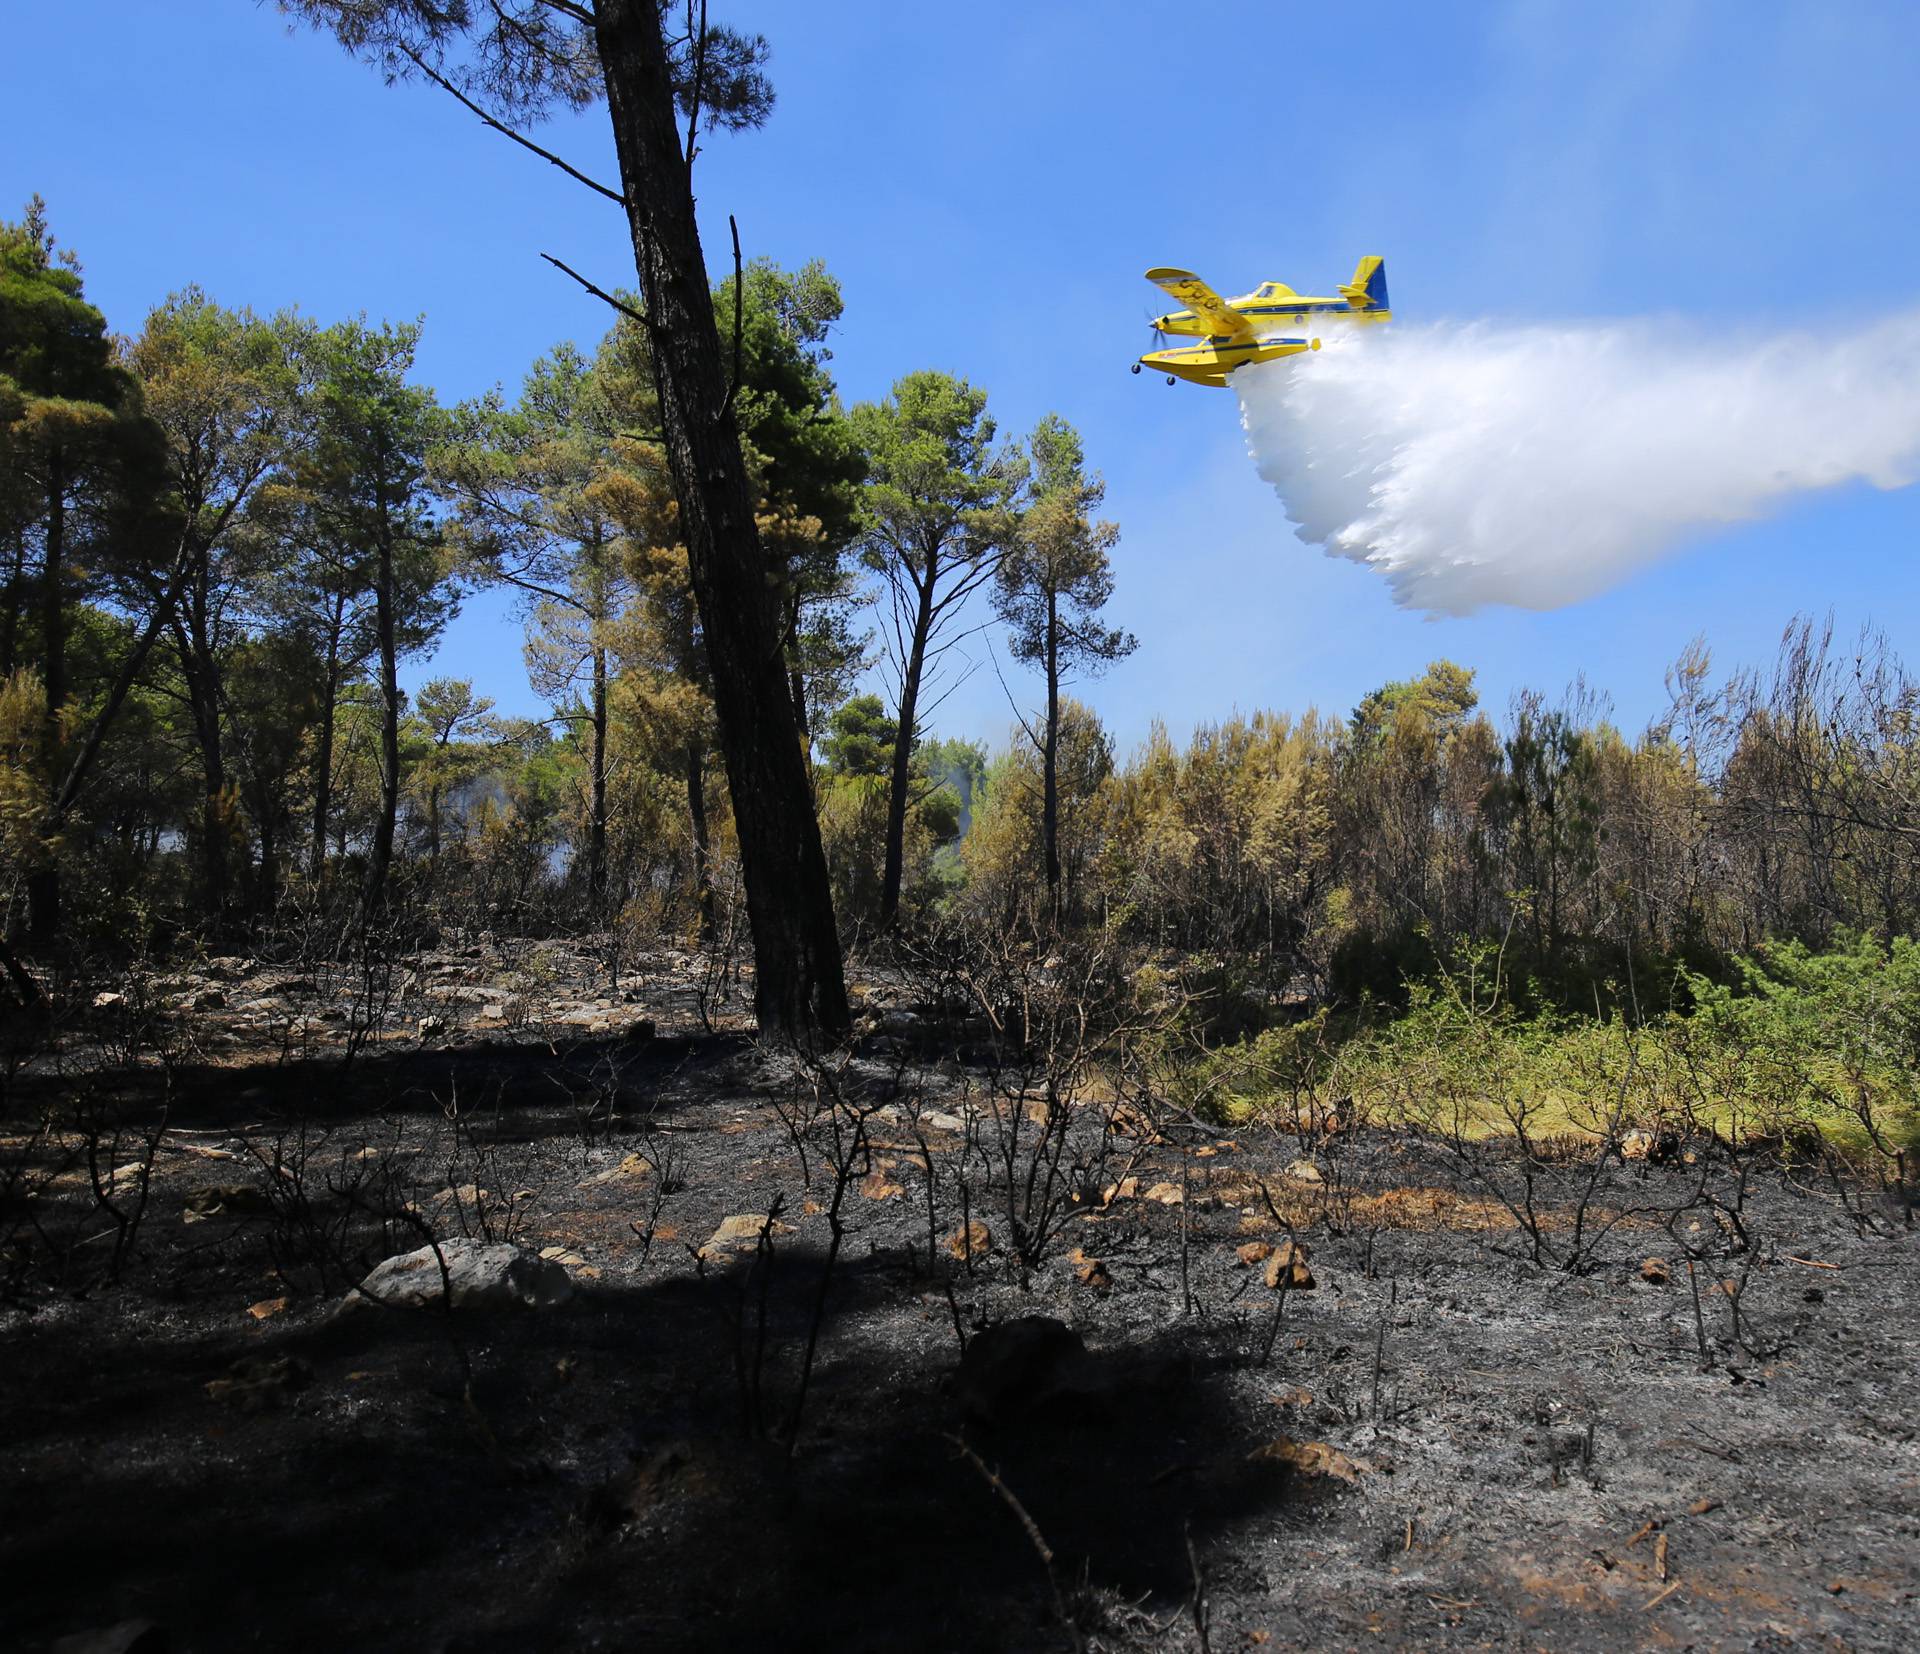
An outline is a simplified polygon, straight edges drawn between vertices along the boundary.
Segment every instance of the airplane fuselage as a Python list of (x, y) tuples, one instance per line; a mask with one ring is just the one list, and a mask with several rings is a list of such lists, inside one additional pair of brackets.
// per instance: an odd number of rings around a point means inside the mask
[[(1244, 317), (1256, 331), (1295, 329), (1327, 321), (1368, 324), (1391, 320), (1391, 311), (1371, 308), (1357, 309), (1346, 300), (1292, 295), (1283, 300), (1259, 298), (1251, 295), (1226, 301), (1230, 307)], [(1170, 334), (1209, 335), (1210, 323), (1190, 311), (1182, 310), (1156, 318), (1153, 324), (1156, 330)]]
[(1330, 325), (1369, 325), (1390, 320), (1383, 260), (1371, 256), (1361, 261), (1353, 282), (1341, 288), (1341, 297), (1302, 295), (1280, 282), (1267, 282), (1238, 298), (1222, 299), (1191, 273), (1167, 268), (1148, 272), (1148, 279), (1194, 306), (1161, 315), (1152, 323), (1157, 331), (1196, 340), (1149, 352), (1137, 364), (1189, 382), (1221, 387), (1241, 367), (1319, 349), (1318, 330)]

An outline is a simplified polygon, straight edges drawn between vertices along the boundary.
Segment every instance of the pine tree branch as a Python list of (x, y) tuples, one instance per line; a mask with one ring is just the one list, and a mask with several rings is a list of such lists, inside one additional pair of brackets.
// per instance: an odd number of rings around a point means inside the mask
[(588, 9), (569, 0), (538, 0), (541, 4), (577, 21), (586, 27), (591, 28), (595, 25), (595, 18)]
[(593, 283), (553, 255), (543, 252), (540, 256), (573, 279), (590, 293), (642, 326), (648, 325), (645, 315)]
[(415, 50), (400, 42), (398, 49), (430, 80), (452, 96), (485, 124), (561, 170), (571, 177), (625, 209), (627, 203), (624, 196), (597, 181), (495, 117), (463, 92), (452, 82), (433, 68)]
[(735, 283), (732, 350), (732, 379), (719, 417), (723, 420), (731, 413), (740, 386), (742, 369), (743, 305), (743, 271), (740, 241), (735, 216), (730, 214), (729, 219), (734, 259), (734, 279)]
[(694, 60), (685, 148), (686, 165), (690, 174), (697, 151), (697, 130), (702, 98), (706, 63), (707, 33), (707, 13), (706, 0), (700, 0), (699, 18), (697, 30), (693, 18), (693, 0), (687, 0), (688, 29), (693, 43)]

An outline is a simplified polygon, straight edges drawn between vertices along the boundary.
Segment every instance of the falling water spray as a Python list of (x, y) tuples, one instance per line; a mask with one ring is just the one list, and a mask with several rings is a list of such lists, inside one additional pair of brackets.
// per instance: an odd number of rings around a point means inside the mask
[(1760, 517), (1804, 493), (1860, 481), (1891, 490), (1920, 475), (1920, 310), (1865, 324), (1762, 336), (1699, 338), (1670, 323), (1393, 325), (1332, 336), (1320, 352), (1244, 369), (1235, 376), (1252, 458), (1279, 495), (1301, 539), (1381, 571), (1400, 605), (1449, 616), (1496, 604), (1547, 610), (1587, 598), (1716, 527)]

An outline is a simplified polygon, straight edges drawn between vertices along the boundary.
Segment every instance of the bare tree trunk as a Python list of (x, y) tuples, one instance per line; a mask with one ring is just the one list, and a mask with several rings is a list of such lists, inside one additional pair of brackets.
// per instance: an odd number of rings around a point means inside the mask
[(11, 676), (18, 663), (18, 639), (20, 614), (26, 591), (26, 539), (23, 531), (16, 531), (13, 539), (6, 582), (4, 615), (0, 617), (0, 678)]
[(122, 661), (101, 708), (92, 721), (69, 766), (53, 804), (53, 824), (56, 829), (74, 805), (110, 725), (118, 713), (163, 629), (170, 623), (180, 590), (180, 571), (176, 565), (175, 576), (162, 591), (140, 637)]
[(339, 653), (344, 624), (345, 594), (336, 594), (327, 646), (324, 695), (314, 767), (312, 832), (309, 873), (310, 881), (317, 892), (324, 879), (332, 792), (332, 771), (336, 716), (341, 676)]
[(698, 740), (688, 742), (686, 756), (686, 781), (694, 863), (693, 872), (698, 922), (698, 934), (702, 943), (710, 943), (715, 937), (715, 907), (711, 865), (710, 835), (704, 788), (704, 752)]
[(329, 660), (325, 696), (314, 762), (314, 794), (309, 871), (310, 882), (318, 889), (324, 878), (331, 802), (331, 775), (338, 690), (337, 667)]
[(400, 692), (397, 681), (397, 645), (395, 607), (395, 578), (392, 539), (383, 520), (378, 559), (376, 616), (381, 694), (381, 797), (374, 823), (363, 902), (363, 914), (370, 920), (385, 903), (394, 847), (400, 788), (400, 762), (398, 734)]
[(202, 804), (202, 912), (216, 938), (224, 932), (229, 902), (229, 809), (223, 760), (216, 726), (209, 746), (203, 737), (204, 798)]
[[(41, 597), (46, 707), (43, 734), (45, 766), (50, 785), (56, 770), (61, 744), (61, 710), (67, 694), (66, 671), (64, 473), (57, 455), (50, 457), (47, 474), (48, 509)], [(37, 953), (51, 949), (58, 935), (61, 921), (60, 874), (49, 850), (43, 848), (27, 879), (29, 947)]]
[(268, 809), (259, 815), (257, 825), (260, 842), (260, 861), (255, 883), (254, 908), (256, 913), (263, 915), (271, 913), (277, 899), (280, 876), (280, 849), (271, 813), (271, 799)]
[(607, 780), (609, 712), (608, 708), (609, 680), (607, 651), (596, 643), (592, 651), (592, 721), (591, 796), (588, 855), (589, 900), (595, 923), (605, 923), (608, 886), (607, 844), (608, 830)]
[(229, 899), (228, 816), (217, 664), (205, 625), (206, 594), (203, 575), (190, 590), (184, 613), (175, 617), (174, 638), (202, 767), (200, 871), (202, 914), (217, 938), (224, 928)]
[(795, 720), (780, 636), (729, 391), (694, 210), (688, 157), (682, 149), (669, 64), (656, 0), (599, 0), (594, 18), (661, 410), (662, 425), (710, 661), (715, 703), (735, 812), (756, 960), (755, 1004), (763, 1031), (843, 1037), (850, 1023), (826, 866)]
[(892, 926), (896, 919), (904, 874), (904, 843), (905, 821), (911, 783), (911, 761), (914, 745), (918, 695), (925, 666), (927, 644), (931, 630), (937, 550), (929, 553), (925, 579), (919, 588), (919, 601), (908, 657), (903, 671), (889, 791), (880, 921), (883, 928)]
[(1047, 702), (1043, 755), (1043, 832), (1046, 880), (1051, 924), (1057, 928), (1063, 919), (1059, 843), (1059, 821), (1057, 764), (1059, 729), (1059, 631), (1056, 593), (1049, 589), (1047, 596), (1046, 670)]
[[(811, 738), (805, 676), (800, 666), (796, 663), (789, 666), (789, 682), (794, 708), (794, 713), (801, 739), (803, 752), (810, 756)], [(786, 645), (797, 656), (802, 601), (796, 592), (788, 598), (782, 625), (782, 635)]]
[(11, 987), (14, 998), (19, 1008), (33, 1015), (43, 1017), (50, 1014), (51, 1007), (44, 991), (37, 980), (23, 966), (5, 942), (4, 937), (0, 937), (0, 967)]

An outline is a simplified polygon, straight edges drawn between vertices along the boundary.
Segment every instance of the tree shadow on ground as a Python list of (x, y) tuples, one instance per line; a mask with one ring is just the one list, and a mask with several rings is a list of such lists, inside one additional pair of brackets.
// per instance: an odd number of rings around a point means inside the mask
[[(622, 1126), (671, 1113), (687, 1101), (709, 1097), (717, 1072), (753, 1053), (752, 1037), (731, 1032), (641, 1039), (610, 1037), (479, 1041), (369, 1050), (348, 1067), (337, 1058), (224, 1065), (205, 1063), (91, 1071), (84, 1084), (116, 1102), (129, 1120), (153, 1115), (164, 1105), (170, 1129), (185, 1132), (245, 1131), (280, 1122), (316, 1125), (382, 1117), (398, 1120), (442, 1115), (455, 1098), (470, 1115), (498, 1109), (518, 1141), (580, 1133), (582, 1108), (614, 1106)], [(64, 1074), (29, 1074), (14, 1080), (6, 1097), (6, 1114), (27, 1121), (74, 1093), (76, 1077)]]
[[(955, 1342), (892, 1257), (845, 1261), (836, 1274), (797, 1450), (744, 1433), (736, 1353), (761, 1323), (750, 1262), (593, 1291), (557, 1312), (441, 1315), (366, 1310), (140, 1344), (115, 1322), (75, 1320), (27, 1347), (7, 1382), (9, 1413), (33, 1444), (8, 1477), (7, 1508), (34, 1514), (0, 1544), (17, 1634), (36, 1639), (139, 1614), (172, 1626), (182, 1648), (494, 1648), (590, 1645), (675, 1648), (1032, 1649), (1058, 1641), (1054, 1586), (1020, 1519), (949, 1439), (961, 1435), (1001, 1477), (1053, 1551), (1053, 1584), (1147, 1599), (1166, 1619), (1191, 1589), (1187, 1542), (1290, 1499), (1281, 1474), (1247, 1462), (1249, 1441), (1228, 1403), (1224, 1351), (1182, 1328), (1093, 1357), (1092, 1378), (1071, 1395), (981, 1421), (949, 1393)], [(815, 1248), (785, 1248), (767, 1299), (762, 1416), (785, 1420), (824, 1257)], [(292, 1360), (312, 1378), (246, 1412), (210, 1402), (204, 1387), (240, 1356)]]

